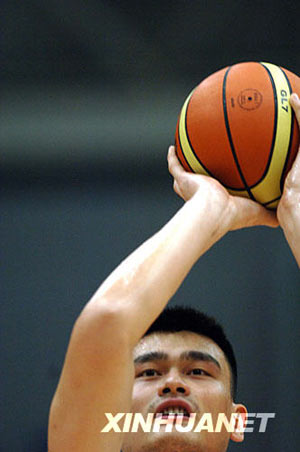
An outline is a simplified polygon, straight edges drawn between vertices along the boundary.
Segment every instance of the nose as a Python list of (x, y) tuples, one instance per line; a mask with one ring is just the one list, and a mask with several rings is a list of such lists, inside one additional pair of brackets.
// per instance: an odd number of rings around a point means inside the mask
[(180, 396), (184, 395), (187, 396), (190, 394), (190, 390), (189, 386), (185, 383), (177, 372), (176, 373), (168, 374), (167, 376), (158, 389), (158, 394), (159, 396), (163, 396), (167, 394), (176, 396)]

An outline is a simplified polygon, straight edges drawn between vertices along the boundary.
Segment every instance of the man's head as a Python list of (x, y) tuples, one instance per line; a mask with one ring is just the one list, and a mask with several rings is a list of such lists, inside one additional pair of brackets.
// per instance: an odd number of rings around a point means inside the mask
[(183, 331), (189, 331), (209, 338), (218, 345), (223, 352), (230, 368), (231, 374), (231, 391), (232, 399), (235, 401), (237, 389), (237, 364), (233, 349), (231, 344), (227, 338), (221, 325), (213, 318), (193, 308), (177, 306), (173, 308), (166, 308), (145, 333), (144, 337), (156, 332), (161, 332), (173, 333)]
[(213, 318), (191, 308), (176, 307), (165, 310), (149, 328), (134, 350), (135, 378), (132, 399), (132, 412), (142, 414), (145, 419), (150, 412), (158, 416), (171, 417), (175, 423), (180, 417), (183, 427), (187, 425), (192, 413), (196, 413), (192, 431), (186, 433), (178, 432), (174, 427), (172, 432), (166, 432), (166, 426), (161, 426), (158, 432), (146, 432), (129, 433), (124, 439), (123, 452), (225, 452), (230, 438), (236, 441), (242, 441), (243, 435), (239, 432), (228, 432), (224, 427), (219, 433), (207, 431), (208, 423), (200, 432), (194, 431), (205, 412), (209, 413), (214, 429), (220, 412), (224, 413), (229, 420), (232, 413), (246, 413), (245, 406), (234, 403), (237, 376), (235, 359), (233, 350), (222, 329)]

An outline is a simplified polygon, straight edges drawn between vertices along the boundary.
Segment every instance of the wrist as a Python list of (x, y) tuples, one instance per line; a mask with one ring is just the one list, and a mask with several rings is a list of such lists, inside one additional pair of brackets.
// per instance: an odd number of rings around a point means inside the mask
[(189, 214), (196, 218), (197, 227), (203, 229), (203, 228), (207, 229), (211, 238), (217, 240), (220, 238), (233, 228), (235, 213), (235, 206), (230, 201), (229, 194), (226, 200), (222, 199), (213, 192), (207, 196), (202, 195), (201, 191), (199, 191), (189, 200), (185, 203), (189, 205)]

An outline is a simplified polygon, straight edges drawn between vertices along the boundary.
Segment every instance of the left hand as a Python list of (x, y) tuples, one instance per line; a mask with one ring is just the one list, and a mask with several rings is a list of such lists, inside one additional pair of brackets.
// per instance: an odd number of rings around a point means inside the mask
[[(285, 234), (287, 240), (295, 256), (299, 266), (300, 266), (300, 148), (291, 169), (287, 175), (284, 185), (284, 190), (277, 209), (277, 216), (279, 223)], [(290, 99), (290, 103), (295, 113), (299, 127), (300, 125), (300, 101), (297, 95), (293, 94)]]

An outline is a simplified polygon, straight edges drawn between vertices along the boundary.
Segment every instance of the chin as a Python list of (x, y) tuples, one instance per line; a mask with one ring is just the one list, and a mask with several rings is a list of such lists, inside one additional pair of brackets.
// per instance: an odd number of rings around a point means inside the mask
[(161, 432), (142, 433), (144, 434), (136, 438), (136, 433), (126, 434), (134, 436), (127, 436), (122, 448), (122, 452), (226, 452), (228, 445), (229, 439), (222, 438), (219, 436), (212, 441), (211, 433), (207, 432), (195, 432), (183, 433), (175, 431), (173, 432), (169, 432), (159, 431)]
[(156, 433), (152, 432), (143, 434), (143, 437), (137, 438), (133, 436), (132, 438), (126, 438), (130, 441), (125, 441), (122, 448), (122, 452), (203, 452), (207, 449), (201, 447), (201, 440), (199, 437), (199, 433), (181, 433), (176, 431), (172, 432), (167, 432), (161, 431)]

